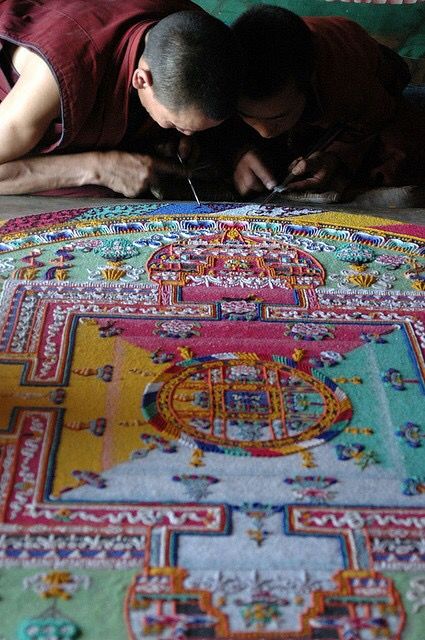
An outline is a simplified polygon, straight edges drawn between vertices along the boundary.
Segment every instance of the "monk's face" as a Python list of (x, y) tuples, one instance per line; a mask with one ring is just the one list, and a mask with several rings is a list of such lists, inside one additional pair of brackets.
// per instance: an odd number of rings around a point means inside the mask
[(205, 115), (194, 105), (190, 106), (178, 111), (174, 111), (166, 107), (156, 98), (152, 79), (149, 70), (140, 65), (133, 75), (133, 85), (137, 90), (140, 101), (142, 105), (154, 121), (164, 128), (173, 128), (185, 135), (190, 135), (219, 125), (222, 121), (213, 120)]
[(306, 102), (306, 96), (298, 89), (294, 83), (289, 84), (272, 97), (257, 99), (252, 99), (245, 97), (241, 97), (238, 103), (238, 113), (245, 123), (253, 128), (264, 138), (273, 138), (293, 128), (300, 118), (304, 110)]
[(189, 136), (197, 132), (205, 130), (219, 125), (223, 121), (216, 121), (211, 119), (206, 116), (195, 106), (191, 106), (179, 111), (173, 111), (164, 106), (153, 96), (149, 100), (142, 104), (153, 120), (155, 120), (162, 128), (172, 128), (176, 129), (181, 133)]

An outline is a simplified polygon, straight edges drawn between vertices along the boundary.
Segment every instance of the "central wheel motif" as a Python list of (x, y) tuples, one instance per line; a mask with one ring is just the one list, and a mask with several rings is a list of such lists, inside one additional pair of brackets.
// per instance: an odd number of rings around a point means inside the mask
[(271, 456), (292, 454), (323, 443), (338, 435), (351, 419), (352, 409), (348, 398), (343, 390), (319, 371), (306, 364), (301, 364), (275, 355), (271, 361), (252, 354), (230, 353), (183, 361), (161, 373), (158, 379), (146, 387), (142, 402), (143, 416), (163, 434), (178, 439), (183, 443), (203, 450), (238, 455)]

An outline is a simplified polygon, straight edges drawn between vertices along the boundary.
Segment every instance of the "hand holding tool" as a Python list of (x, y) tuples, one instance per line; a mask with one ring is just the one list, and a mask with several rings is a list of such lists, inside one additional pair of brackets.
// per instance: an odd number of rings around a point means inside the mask
[[(310, 148), (302, 159), (307, 160), (316, 152), (324, 151), (329, 145), (342, 131), (346, 126), (343, 124), (337, 124), (329, 130), (327, 130), (323, 136)], [(276, 194), (284, 192), (287, 190), (289, 184), (301, 176), (290, 172), (282, 183), (274, 187), (261, 204), (264, 205), (271, 201)]]

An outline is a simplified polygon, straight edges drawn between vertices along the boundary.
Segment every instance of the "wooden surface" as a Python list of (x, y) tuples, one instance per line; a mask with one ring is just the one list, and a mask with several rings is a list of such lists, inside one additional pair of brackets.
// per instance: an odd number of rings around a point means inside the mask
[[(75, 208), (137, 203), (150, 201), (145, 199), (95, 198), (55, 197), (27, 196), (0, 196), (0, 220), (31, 214)], [(425, 224), (425, 208), (403, 209), (390, 207), (371, 210), (339, 205), (325, 205), (316, 207), (300, 203), (292, 203), (288, 202), (288, 206), (297, 206), (301, 208), (305, 206), (312, 209), (322, 209), (344, 211), (361, 214), (371, 214), (404, 222), (410, 222), (418, 224)]]

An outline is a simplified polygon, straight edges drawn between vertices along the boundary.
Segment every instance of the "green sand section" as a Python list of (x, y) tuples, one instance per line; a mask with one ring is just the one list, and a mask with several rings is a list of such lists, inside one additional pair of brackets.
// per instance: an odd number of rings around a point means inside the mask
[[(362, 273), (355, 270), (353, 266), (334, 257), (334, 253), (320, 254), (315, 253), (315, 256), (326, 270), (327, 277), (326, 282), (326, 287), (337, 289), (341, 287), (351, 289), (354, 293), (357, 288), (362, 288), (361, 284), (357, 287), (347, 283), (347, 276), (343, 276), (340, 272), (344, 271), (353, 276), (358, 275), (361, 279)], [(389, 270), (374, 261), (366, 265), (365, 275), (371, 272), (377, 277), (378, 291), (385, 292), (384, 283), (387, 277), (394, 278), (390, 283), (391, 287), (390, 291), (412, 291), (412, 283), (405, 275), (406, 271), (410, 268), (407, 264), (395, 269)], [(393, 256), (398, 255), (394, 252), (376, 250), (376, 259), (381, 255), (389, 255)], [(331, 274), (333, 276), (340, 276), (338, 280), (330, 279)], [(373, 289), (369, 289), (370, 295), (373, 295)]]
[[(407, 262), (394, 269), (390, 269), (379, 263), (380, 256), (389, 256), (395, 259), (408, 260), (410, 255), (387, 249), (373, 248), (374, 259), (369, 262), (365, 260), (364, 265), (365, 269), (364, 274), (372, 273), (377, 279), (376, 281), (377, 291), (381, 292), (385, 292), (385, 283), (389, 279), (389, 292), (404, 291), (413, 291), (412, 280), (406, 277), (406, 273), (413, 267)], [(367, 287), (359, 282), (358, 287), (347, 282), (347, 277), (341, 274), (342, 271), (354, 276), (357, 274), (361, 279), (363, 272), (358, 272), (349, 261), (338, 258), (338, 253), (333, 252), (311, 252), (314, 256), (322, 265), (326, 272), (326, 287), (336, 289), (341, 288), (350, 288), (354, 293), (357, 289)], [(341, 250), (350, 243), (346, 242), (328, 241), (329, 244), (335, 246), (336, 251)], [(355, 245), (361, 250), (367, 252), (371, 249), (364, 245)], [(423, 260), (415, 256), (414, 261), (419, 264), (423, 265)], [(375, 290), (369, 287), (368, 292), (372, 296)], [(340, 276), (337, 279), (331, 278), (331, 276)]]
[[(47, 273), (55, 266), (60, 267), (60, 260), (66, 263), (67, 279), (76, 282), (91, 280), (98, 281), (115, 280), (113, 268), (128, 270), (127, 280), (145, 284), (149, 283), (149, 277), (144, 267), (154, 252), (164, 245), (174, 242), (185, 242), (184, 237), (180, 240), (155, 239), (150, 246), (143, 245), (159, 230), (157, 234), (179, 232), (177, 222), (166, 221), (167, 227), (164, 231), (164, 222), (152, 220), (150, 232), (124, 235), (108, 235), (106, 226), (99, 226), (101, 235), (96, 235), (91, 226), (79, 231), (88, 235), (49, 244), (37, 243), (37, 237), (18, 238), (9, 243), (17, 249), (6, 254), (0, 267), (0, 279), (10, 278), (14, 270), (34, 266), (37, 270), (34, 280), (54, 279), (56, 275)], [(412, 266), (408, 264), (402, 264), (396, 269), (389, 269), (375, 261), (382, 255), (408, 259), (406, 254), (389, 250), (383, 250), (373, 248), (374, 259), (366, 265), (366, 274), (372, 271), (377, 275), (377, 285), (380, 291), (385, 291), (385, 279), (391, 278), (390, 291), (412, 291), (412, 282), (404, 275)], [(356, 290), (355, 285), (347, 285), (347, 278), (340, 273), (344, 271), (361, 277), (349, 262), (338, 258), (334, 251), (308, 252), (317, 259), (325, 270), (327, 275), (326, 286), (332, 288), (349, 287), (352, 291)], [(329, 240), (328, 244), (338, 249), (343, 248), (347, 243)], [(19, 248), (32, 238), (33, 242), (31, 247)], [(41, 252), (34, 256), (35, 263), (30, 262), (32, 251)], [(423, 260), (414, 258), (417, 263), (423, 264)], [(253, 229), (247, 233), (257, 235)], [(326, 242), (321, 238), (316, 238), (321, 242)], [(109, 266), (109, 273), (104, 272)], [(371, 251), (366, 247), (363, 251)], [(66, 248), (73, 244), (73, 248)]]
[[(88, 589), (80, 589), (68, 600), (56, 599), (57, 606), (64, 618), (71, 619), (81, 630), (81, 637), (85, 640), (127, 640), (128, 636), (124, 620), (124, 603), (126, 592), (136, 572), (135, 570), (93, 570), (69, 569), (70, 574), (77, 576), (87, 576), (91, 579)], [(49, 573), (54, 570), (45, 567), (31, 570), (18, 568), (0, 569), (0, 640), (16, 640), (18, 626), (25, 620), (39, 617), (55, 600), (42, 598), (33, 591), (24, 588), (23, 579), (39, 574)], [(56, 571), (67, 572), (65, 568)]]
[[(394, 581), (395, 587), (401, 596), (407, 616), (407, 620), (405, 628), (402, 635), (403, 640), (424, 640), (425, 636), (425, 576), (423, 572), (419, 573), (411, 572), (397, 572), (385, 571), (384, 574)], [(420, 595), (420, 588), (415, 587), (415, 582), (419, 580), (422, 585), (422, 595)]]
[[(86, 222), (91, 220), (94, 222), (97, 220), (107, 220), (111, 218), (116, 221), (117, 215), (123, 220), (127, 217), (133, 218), (135, 215), (135, 206), (131, 202), (127, 205), (119, 205), (119, 211), (117, 205), (107, 206), (109, 205), (95, 207), (90, 209), (83, 209), (80, 215), (76, 215), (73, 221), (82, 221)], [(161, 204), (157, 202), (152, 203), (137, 203), (137, 215), (144, 215), (151, 212), (157, 212), (160, 208)]]
[[(407, 382), (407, 380), (418, 380), (418, 373), (414, 365), (407, 337), (403, 329), (396, 329), (391, 333), (384, 336), (385, 344), (367, 343), (348, 353), (340, 364), (322, 369), (330, 378), (359, 376), (362, 380), (362, 384), (340, 384), (351, 400), (354, 411), (351, 425), (360, 428), (369, 428), (373, 430), (373, 435), (352, 434), (344, 432), (332, 443), (347, 445), (357, 443), (364, 445), (368, 452), (374, 452), (380, 464), (387, 468), (398, 468), (402, 476), (401, 480), (408, 477), (425, 478), (425, 437), (420, 447), (413, 448), (402, 438), (395, 434), (407, 421), (417, 424), (425, 436), (424, 405), (424, 397), (422, 387), (415, 382)], [(405, 390), (399, 391), (382, 382), (381, 375), (390, 368), (400, 370), (405, 381)], [(367, 325), (365, 331), (373, 331), (371, 325)], [(324, 341), (322, 349), (327, 349)]]
[[(144, 266), (147, 261), (155, 250), (155, 247), (136, 247), (133, 242), (125, 238), (111, 236), (100, 239), (93, 236), (86, 239), (82, 237), (76, 239), (75, 242), (94, 241), (99, 245), (89, 251), (85, 250), (78, 246), (67, 251), (71, 257), (65, 257), (67, 276), (66, 280), (73, 282), (81, 282), (94, 281), (103, 282), (114, 280), (114, 267), (117, 271), (122, 268), (118, 260), (121, 256), (124, 271), (130, 267), (128, 280), (132, 278), (139, 284), (146, 284), (150, 282)], [(36, 259), (40, 265), (35, 267), (38, 271), (35, 277), (36, 280), (45, 280), (49, 269), (58, 262), (58, 257), (66, 244), (66, 242), (62, 241), (57, 243), (41, 244), (37, 248), (41, 253)], [(13, 270), (27, 267), (30, 254), (32, 249), (27, 248), (8, 254), (10, 260), (9, 267), (0, 269), (0, 280), (2, 275), (11, 278)], [(106, 276), (104, 270), (109, 268), (109, 272)], [(48, 279), (55, 279), (54, 274)], [(118, 281), (122, 276), (116, 278)], [(146, 233), (145, 237), (149, 237)]]

